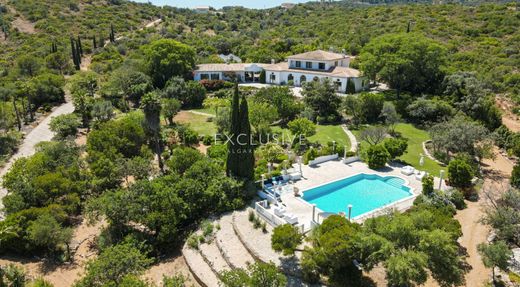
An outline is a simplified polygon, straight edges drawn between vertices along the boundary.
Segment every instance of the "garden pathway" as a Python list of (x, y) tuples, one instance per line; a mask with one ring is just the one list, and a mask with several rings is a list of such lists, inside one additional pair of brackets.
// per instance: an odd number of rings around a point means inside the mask
[[(30, 131), (24, 139), (17, 152), (11, 157), (2, 170), (0, 170), (0, 185), (1, 185), (3, 176), (8, 172), (16, 160), (23, 157), (27, 157), (33, 155), (35, 152), (35, 148), (37, 144), (43, 141), (50, 141), (54, 135), (50, 128), (49, 124), (52, 118), (60, 115), (72, 113), (74, 109), (72, 102), (67, 102), (54, 109), (55, 110), (41, 122), (37, 127)], [(7, 190), (0, 186), (0, 200), (7, 194)], [(0, 203), (0, 208), (3, 208), (3, 204)], [(3, 219), (3, 215), (4, 214), (0, 215), (0, 219)]]
[(350, 151), (352, 152), (356, 152), (358, 147), (358, 143), (356, 138), (354, 134), (350, 131), (346, 125), (342, 125), (342, 128), (344, 132), (345, 132), (349, 139), (351, 144)]

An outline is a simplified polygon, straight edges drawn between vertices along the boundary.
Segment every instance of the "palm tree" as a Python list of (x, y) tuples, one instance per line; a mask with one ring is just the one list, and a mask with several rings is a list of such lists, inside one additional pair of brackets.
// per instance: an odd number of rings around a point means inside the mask
[(161, 155), (162, 149), (161, 143), (160, 128), (160, 123), (161, 103), (159, 95), (155, 92), (149, 92), (142, 98), (141, 103), (141, 108), (143, 109), (145, 117), (144, 126), (146, 134), (149, 138), (149, 142), (157, 156), (160, 169), (162, 173), (164, 171), (162, 159)]

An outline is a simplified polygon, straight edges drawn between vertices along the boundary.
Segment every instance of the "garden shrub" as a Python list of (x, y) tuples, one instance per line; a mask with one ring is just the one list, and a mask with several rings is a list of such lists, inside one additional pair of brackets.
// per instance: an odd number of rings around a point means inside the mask
[(512, 171), (511, 178), (510, 183), (511, 181), (511, 186), (515, 187), (516, 188), (520, 188), (520, 163), (517, 163), (514, 167)]
[(391, 159), (394, 159), (403, 155), (406, 151), (408, 147), (408, 144), (406, 139), (400, 138), (390, 138), (383, 141), (383, 144), (386, 149), (389, 153), (391, 157)]
[(232, 87), (232, 83), (227, 82), (223, 80), (201, 80), (200, 83), (208, 92), (216, 91), (220, 90), (224, 88), (228, 88)]
[(424, 176), (422, 180), (422, 193), (427, 196), (430, 196), (434, 191), (434, 180), (433, 176), (429, 175), (425, 176)]
[(299, 232), (298, 228), (292, 225), (288, 224), (278, 225), (275, 229), (274, 227), (273, 233), (271, 239), (271, 243), (273, 250), (284, 253), (282, 255), (293, 255), (297, 247), (301, 244), (303, 239), (303, 235)]
[(461, 191), (457, 190), (453, 190), (450, 195), (450, 201), (455, 205), (456, 209), (461, 210), (465, 208), (466, 208), (466, 204), (464, 200), (465, 200), (464, 195)]
[(465, 160), (461, 159), (455, 159), (449, 162), (448, 169), (448, 173), (449, 185), (460, 188), (467, 188), (471, 186), (471, 181), (473, 177), (473, 170), (471, 166)]
[(379, 169), (385, 167), (386, 163), (390, 160), (390, 156), (391, 157), (389, 153), (383, 145), (370, 145), (366, 151), (366, 160), (370, 169)]

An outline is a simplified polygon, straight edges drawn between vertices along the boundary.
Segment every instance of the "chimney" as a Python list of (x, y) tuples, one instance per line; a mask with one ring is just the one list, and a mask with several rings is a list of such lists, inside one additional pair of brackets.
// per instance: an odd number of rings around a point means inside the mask
[(276, 63), (275, 59), (271, 59), (271, 64), (275, 64)]
[(329, 48), (329, 52), (334, 52), (334, 49), (331, 45)]

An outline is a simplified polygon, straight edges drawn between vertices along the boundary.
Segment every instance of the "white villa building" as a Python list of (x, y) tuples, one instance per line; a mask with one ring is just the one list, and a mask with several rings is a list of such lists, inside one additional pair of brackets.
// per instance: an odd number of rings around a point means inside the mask
[(289, 56), (285, 62), (268, 64), (248, 63), (204, 64), (198, 65), (194, 72), (194, 79), (198, 81), (203, 79), (220, 80), (228, 80), (230, 74), (234, 74), (240, 82), (259, 82), (262, 71), (265, 71), (265, 80), (267, 84), (301, 86), (306, 82), (326, 78), (330, 79), (335, 85), (338, 92), (345, 93), (347, 89), (347, 84), (350, 80), (354, 85), (356, 91), (363, 90), (368, 82), (365, 77), (361, 76), (360, 71), (349, 67), (352, 57), (348, 55), (320, 50)]

